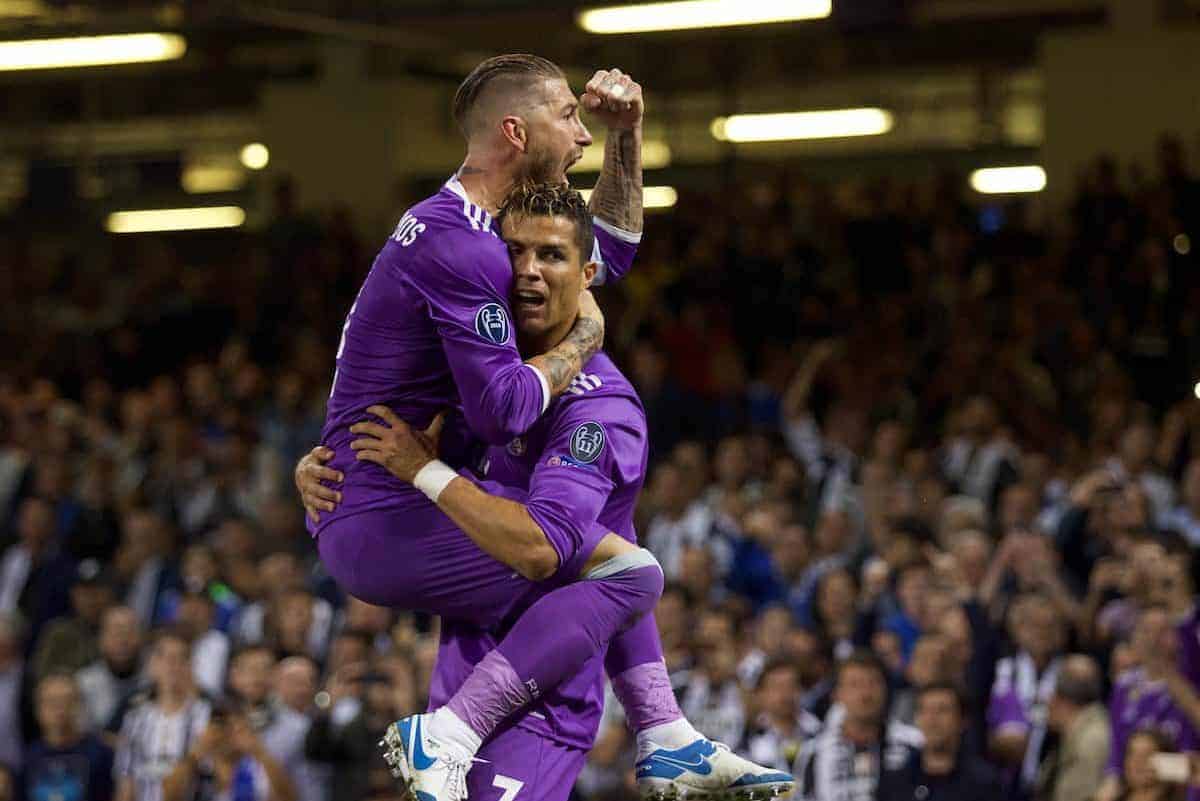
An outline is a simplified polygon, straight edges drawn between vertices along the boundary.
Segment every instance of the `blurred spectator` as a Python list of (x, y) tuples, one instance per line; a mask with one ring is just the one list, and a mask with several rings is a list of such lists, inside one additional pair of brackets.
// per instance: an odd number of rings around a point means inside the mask
[(1113, 798), (1123, 801), (1182, 801), (1186, 796), (1183, 786), (1165, 781), (1157, 775), (1152, 759), (1156, 754), (1175, 753), (1177, 746), (1165, 737), (1152, 731), (1138, 731), (1130, 737), (1122, 764), (1120, 790)]
[(147, 509), (133, 509), (124, 515), (122, 523), (122, 538), (114, 559), (117, 574), (127, 587), (125, 603), (136, 612), (143, 626), (148, 627), (158, 622), (159, 605), (162, 598), (178, 585), (178, 579), (168, 561), (170, 544), (166, 524), (158, 513)]
[(1054, 605), (1043, 595), (1023, 595), (1013, 605), (1008, 613), (1009, 635), (1017, 650), (1016, 654), (998, 661), (987, 713), (990, 750), (1004, 766), (1011, 768), (1015, 783), (1022, 793), (1032, 790), (1047, 733), (1048, 707), (1056, 687), (1062, 649), (1065, 645), (1065, 627)]
[(1001, 490), (1017, 479), (1016, 450), (1005, 432), (1000, 426), (999, 413), (993, 400), (985, 396), (975, 396), (965, 403), (952, 423), (957, 433), (948, 444), (942, 458), (943, 471), (957, 491), (981, 501), (991, 510), (998, 504)]
[(316, 665), (310, 658), (302, 656), (291, 656), (280, 661), (276, 667), (274, 682), (275, 694), (281, 704), (295, 712), (305, 715), (309, 712), (317, 690), (318, 672)]
[(1176, 532), (1184, 536), (1193, 547), (1200, 546), (1200, 457), (1189, 462), (1184, 472), (1181, 483), (1180, 504), (1160, 517), (1158, 524), (1161, 529)]
[(766, 663), (757, 679), (755, 694), (755, 708), (758, 712), (745, 749), (750, 759), (761, 765), (786, 772), (796, 760), (803, 743), (818, 734), (821, 728), (821, 719), (803, 709), (800, 702), (800, 689), (797, 666), (790, 661), (778, 660)]
[(48, 502), (40, 498), (31, 497), (24, 500), (18, 510), (16, 526), (18, 541), (6, 550), (0, 562), (0, 612), (20, 612), (29, 626), (29, 643), (36, 643), (43, 626), (52, 619), (69, 612), (68, 589), (72, 582), (74, 566), (58, 545), (55, 528), (54, 510)]
[(40, 678), (52, 672), (74, 672), (95, 660), (97, 656), (96, 637), (104, 611), (116, 601), (112, 582), (96, 559), (88, 559), (78, 564), (75, 581), (70, 590), (71, 616), (57, 619), (49, 624), (43, 634), (31, 663), (36, 677)]
[(918, 748), (924, 743), (921, 733), (911, 726), (886, 719), (887, 684), (885, 670), (877, 657), (870, 653), (859, 651), (841, 661), (836, 670), (834, 697), (837, 705), (826, 719), (826, 727), (821, 733), (803, 745), (793, 771), (797, 781), (797, 798), (812, 801), (834, 798), (850, 801), (874, 801), (882, 771), (899, 769), (908, 758), (911, 748)]
[(330, 765), (333, 770), (331, 801), (352, 801), (364, 797), (366, 788), (372, 786), (372, 773), (387, 768), (379, 762), (376, 744), (389, 724), (398, 718), (416, 711), (422, 704), (416, 693), (415, 679), (411, 662), (406, 657), (398, 656), (383, 661), (382, 672), (372, 673), (366, 663), (349, 664), (334, 673), (318, 698), (319, 711), (306, 738), (305, 753), (309, 759)]
[(1160, 518), (1173, 508), (1175, 493), (1173, 485), (1158, 469), (1153, 460), (1157, 438), (1154, 426), (1147, 420), (1141, 419), (1129, 426), (1122, 435), (1117, 455), (1108, 462), (1107, 466), (1117, 480), (1134, 483), (1140, 486), (1150, 500), (1153, 514)]
[(914, 721), (916, 698), (922, 688), (936, 684), (944, 684), (952, 681), (956, 672), (951, 662), (947, 641), (935, 632), (923, 636), (916, 642), (912, 654), (905, 667), (903, 677), (906, 686), (893, 694), (891, 716), (895, 719), (911, 725)]
[(731, 646), (736, 641), (732, 617), (726, 612), (714, 609), (701, 614), (696, 623), (695, 648), (698, 654), (697, 664), (690, 673), (686, 685), (680, 694), (680, 708), (695, 727), (712, 738), (736, 747), (740, 744), (745, 728), (747, 715), (736, 673), (736, 656)]
[(114, 721), (114, 716), (124, 699), (132, 695), (138, 684), (139, 656), (142, 644), (143, 633), (135, 613), (129, 607), (117, 606), (108, 609), (101, 619), (98, 641), (99, 658), (79, 671), (76, 676), (91, 727), (95, 730), (104, 729), (115, 731), (119, 728), (119, 721)]
[(843, 506), (856, 476), (862, 432), (861, 419), (856, 410), (834, 407), (823, 429), (812, 412), (810, 405), (814, 382), (825, 363), (839, 354), (843, 346), (834, 342), (819, 342), (809, 350), (787, 389), (782, 402), (784, 433), (792, 453), (802, 465), (814, 497), (817, 513)]
[(333, 622), (333, 610), (328, 602), (311, 596), (304, 588), (304, 581), (297, 556), (286, 552), (274, 552), (259, 560), (257, 574), (264, 587), (268, 588), (268, 596), (243, 606), (234, 624), (234, 636), (239, 642), (259, 644), (272, 639), (275, 649), (293, 654), (307, 653), (321, 658), (325, 653)]
[(178, 612), (177, 608), (183, 593), (202, 593), (207, 595), (216, 606), (214, 627), (223, 632), (228, 632), (232, 621), (241, 609), (241, 601), (221, 579), (219, 565), (213, 549), (205, 545), (196, 544), (188, 547), (184, 550), (180, 564), (180, 576), (181, 590), (168, 589), (160, 603), (160, 612), (165, 620), (176, 620)]
[(199, 688), (211, 697), (219, 697), (224, 688), (231, 647), (229, 636), (217, 628), (216, 607), (208, 594), (197, 592), (180, 595), (176, 606), (174, 624), (191, 642), (193, 676)]
[(1098, 665), (1088, 656), (1073, 655), (1062, 658), (1054, 692), (1049, 705), (1048, 728), (1059, 736), (1057, 747), (1043, 762), (1039, 775), (1037, 798), (1049, 801), (1070, 801), (1093, 798), (1100, 786), (1111, 747), (1111, 730), (1106, 711), (1101, 703), (1103, 678)]
[(84, 716), (79, 691), (73, 676), (65, 673), (52, 673), (39, 680), (36, 691), (36, 716), (42, 736), (28, 747), (25, 757), (22, 782), (24, 798), (32, 800), (50, 798), (78, 799), (82, 801), (109, 801), (113, 796), (113, 750), (80, 727), (80, 723)]
[(689, 496), (681, 469), (670, 462), (660, 464), (653, 472), (647, 490), (658, 512), (651, 520), (645, 536), (647, 545), (660, 558), (667, 580), (678, 580), (682, 572), (685, 547), (703, 548), (714, 547), (710, 540), (713, 522), (709, 510)]
[(1172, 627), (1166, 609), (1152, 605), (1143, 610), (1133, 633), (1130, 650), (1136, 665), (1121, 673), (1113, 689), (1109, 712), (1112, 729), (1112, 743), (1105, 781), (1099, 798), (1114, 798), (1119, 785), (1116, 781), (1123, 769), (1129, 779), (1129, 746), (1135, 733), (1145, 730), (1157, 733), (1180, 750), (1195, 749), (1197, 745), (1196, 724), (1196, 693), (1190, 682), (1179, 674), (1176, 660), (1179, 653), (1178, 633)]
[(998, 775), (993, 768), (976, 755), (964, 750), (963, 739), (966, 729), (967, 708), (961, 693), (952, 685), (932, 683), (917, 690), (915, 719), (924, 741), (923, 747), (911, 749), (906, 762), (899, 768), (885, 770), (881, 776), (877, 797), (878, 801), (908, 801), (919, 798), (931, 801), (999, 801), (1003, 796)]
[(24, 689), (26, 678), (22, 657), (23, 647), (23, 623), (16, 614), (0, 612), (0, 764), (12, 770), (17, 770), (22, 766), (23, 746), (25, 741), (26, 717), (23, 713)]
[(788, 646), (788, 636), (791, 625), (791, 613), (786, 607), (774, 606), (761, 612), (754, 624), (753, 639), (747, 643), (748, 648), (747, 652), (738, 665), (737, 672), (739, 680), (743, 686), (750, 687), (757, 684), (761, 672), (766, 665), (783, 657)]
[(169, 630), (159, 630), (151, 639), (147, 670), (151, 683), (150, 692), (135, 696), (122, 719), (114, 769), (116, 784), (115, 801), (166, 801), (163, 790), (163, 780), (190, 751), (207, 727), (211, 711), (211, 704), (197, 693), (192, 676), (189, 642), (182, 634)]
[(0, 801), (14, 801), (16, 798), (16, 781), (10, 768), (0, 763)]
[(325, 788), (309, 780), (308, 767), (304, 755), (304, 741), (310, 725), (308, 718), (272, 697), (272, 683), (277, 661), (272, 651), (263, 645), (248, 645), (236, 652), (230, 660), (229, 673), (229, 688), (266, 751), (280, 764), (290, 777), (301, 801), (323, 801)]
[(291, 779), (272, 755), (258, 736), (243, 710), (235, 706), (215, 711), (193, 745), (171, 767), (162, 782), (162, 798), (166, 801), (185, 801), (190, 798), (204, 801), (296, 801), (297, 791)]

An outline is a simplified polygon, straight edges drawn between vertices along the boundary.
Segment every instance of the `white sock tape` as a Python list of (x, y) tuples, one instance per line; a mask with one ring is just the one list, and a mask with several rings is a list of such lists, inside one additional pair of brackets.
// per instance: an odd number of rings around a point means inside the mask
[(413, 480), (413, 485), (435, 503), (442, 492), (454, 478), (458, 477), (458, 473), (440, 460), (433, 460), (420, 469)]

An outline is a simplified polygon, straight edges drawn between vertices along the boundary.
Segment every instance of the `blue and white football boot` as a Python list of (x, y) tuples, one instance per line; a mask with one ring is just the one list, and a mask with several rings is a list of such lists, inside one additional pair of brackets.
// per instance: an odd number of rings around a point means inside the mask
[(475, 760), (452, 755), (444, 745), (431, 737), (427, 730), (432, 713), (414, 715), (400, 720), (390, 725), (379, 745), (393, 776), (402, 781), (414, 801), (465, 801), (467, 797), (467, 774)]
[(762, 767), (733, 753), (727, 746), (703, 738), (675, 751), (656, 747), (636, 764), (636, 777), (640, 795), (646, 801), (755, 801), (781, 798), (793, 792), (795, 782), (790, 774)]

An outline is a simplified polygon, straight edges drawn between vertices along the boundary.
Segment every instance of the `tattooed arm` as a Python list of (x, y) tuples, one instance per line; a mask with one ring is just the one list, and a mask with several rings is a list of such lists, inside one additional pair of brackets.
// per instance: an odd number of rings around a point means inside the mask
[(526, 364), (534, 368), (546, 379), (552, 398), (564, 392), (574, 377), (579, 373), (583, 366), (602, 346), (604, 334), (604, 318), (591, 293), (585, 290), (581, 295), (579, 316), (565, 338), (556, 346), (543, 354), (528, 360)]
[(589, 204), (593, 215), (610, 224), (626, 231), (637, 233), (643, 231), (642, 184), (642, 119), (645, 112), (641, 86), (618, 69), (598, 71), (588, 83), (582, 98), (582, 105), (607, 126), (608, 132), (602, 170)]
[(589, 203), (590, 210), (596, 217), (621, 229), (636, 233), (643, 231), (643, 184), (641, 155), (642, 133), (639, 127), (627, 130), (610, 130), (606, 141), (603, 167)]

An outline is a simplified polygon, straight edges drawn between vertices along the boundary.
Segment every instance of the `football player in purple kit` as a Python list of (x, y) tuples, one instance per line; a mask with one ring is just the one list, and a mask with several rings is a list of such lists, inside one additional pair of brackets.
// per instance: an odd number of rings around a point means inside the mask
[[(528, 508), (550, 544), (547, 559), (514, 561), (512, 567), (496, 560), (498, 535), (463, 531), (433, 504), (457, 474), (447, 464), (431, 464), (408, 486), (371, 461), (354, 459), (352, 426), (372, 407), (384, 407), (397, 418), (423, 427), (448, 406), (460, 409), (447, 457), (456, 465), (464, 463), (469, 432), (491, 442), (504, 442), (528, 429), (601, 345), (604, 321), (590, 295), (580, 295), (581, 310), (566, 337), (549, 351), (523, 362), (513, 341), (508, 305), (513, 276), (506, 248), (493, 227), (493, 216), (515, 183), (546, 177), (559, 181), (592, 139), (577, 114), (580, 104), (557, 67), (543, 58), (520, 55), (491, 58), (472, 71), (455, 96), (455, 116), (468, 141), (467, 160), (441, 191), (407, 211), (372, 266), (347, 317), (339, 349), (321, 442), (333, 451), (332, 466), (342, 474), (339, 508), (309, 522), (324, 566), (347, 592), (367, 602), (427, 611), (487, 627), (510, 621), (523, 608), (491, 662), (476, 670), (500, 705), (514, 700), (513, 686), (532, 697), (573, 675), (618, 632), (652, 609), (663, 584), (662, 572), (653, 556), (596, 523), (581, 531), (552, 498)], [(488, 731), (445, 708), (432, 715), (398, 723), (391, 738), (402, 738), (400, 767), (417, 801), (460, 801), (473, 754)], [(610, 122), (609, 152), (615, 152), (596, 186), (593, 207), (599, 215), (635, 194), (640, 223), (640, 87), (617, 71), (599, 73), (582, 99)], [(614, 275), (630, 263), (638, 235), (609, 225), (597, 240), (602, 259)], [(573, 579), (547, 594), (535, 581), (556, 575)]]
[[(682, 715), (669, 686), (653, 616), (646, 616), (611, 641), (608, 650), (521, 713), (504, 721), (515, 705), (490, 703), (492, 664), (506, 649), (495, 633), (466, 622), (443, 619), (441, 650), (431, 692), (430, 708), (447, 707), (477, 730), (492, 733), (475, 756), (480, 762), (467, 775), (468, 797), (526, 801), (566, 801), (599, 725), (606, 669), (639, 737), (637, 777), (645, 798), (769, 798), (791, 790), (791, 777), (753, 764), (698, 735)], [(645, 476), (647, 445), (645, 416), (635, 391), (604, 352), (592, 357), (568, 390), (526, 434), (487, 451), (475, 473), (527, 491), (530, 505), (555, 496), (581, 528), (595, 520), (634, 543), (633, 510)], [(582, 197), (564, 186), (548, 185), (516, 189), (500, 218), (515, 277), (513, 307), (522, 351), (542, 352), (567, 334), (576, 315), (580, 290), (590, 282), (597, 267), (583, 256), (592, 252), (592, 225)], [(551, 547), (526, 507), (482, 490), (465, 476), (449, 484), (436, 501), (469, 535), (497, 529), (512, 552), (497, 556), (516, 560), (517, 554)], [(376, 410), (389, 426), (353, 427), (366, 435), (351, 443), (359, 458), (379, 464), (409, 483), (436, 457), (435, 443), (383, 409)], [(319, 483), (321, 453), (315, 449), (297, 475), (301, 492), (310, 510), (326, 492)], [(514, 684), (508, 688), (522, 707), (534, 699)]]

